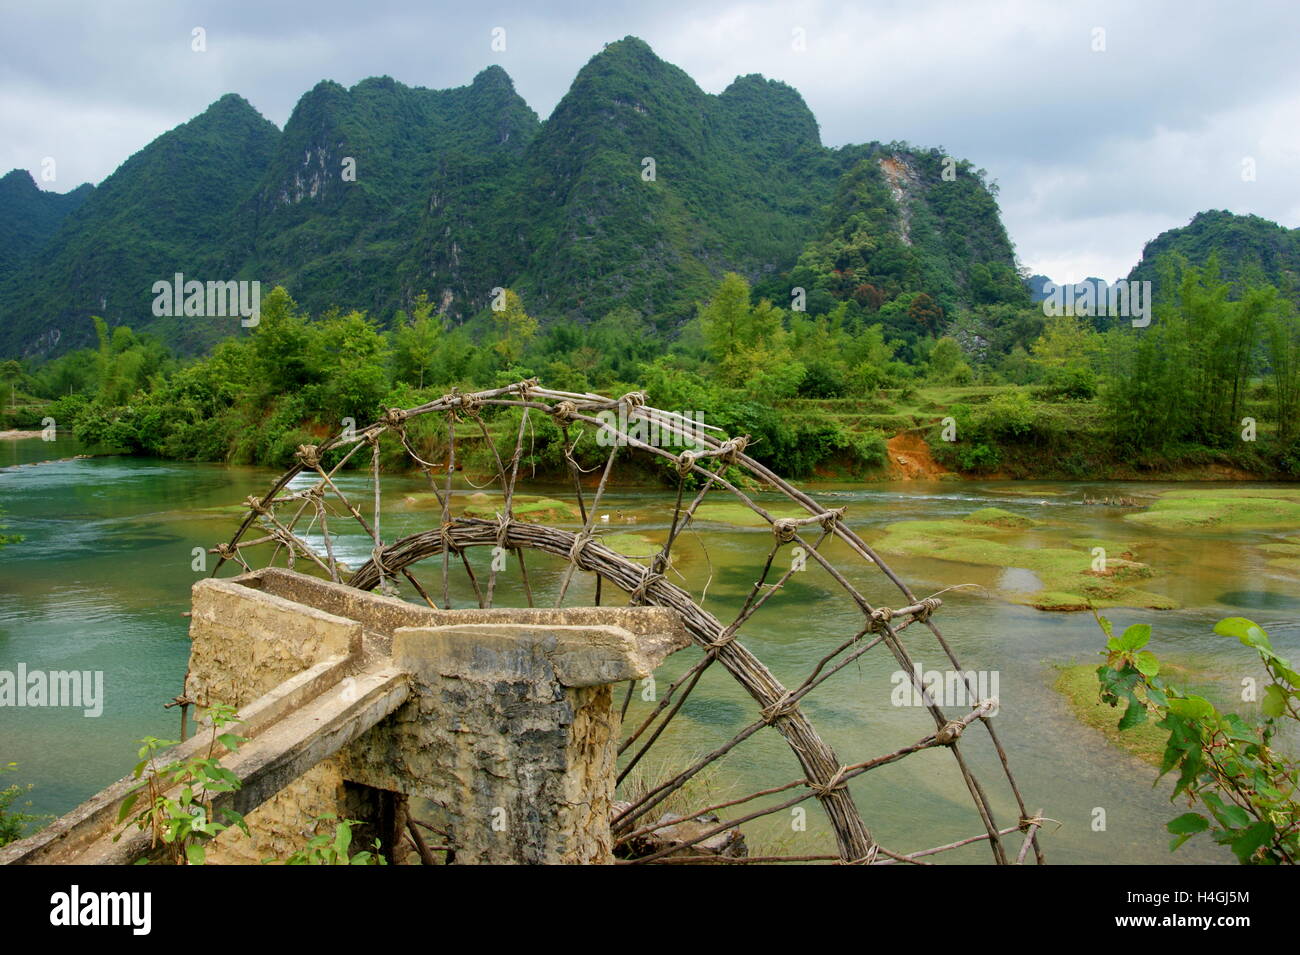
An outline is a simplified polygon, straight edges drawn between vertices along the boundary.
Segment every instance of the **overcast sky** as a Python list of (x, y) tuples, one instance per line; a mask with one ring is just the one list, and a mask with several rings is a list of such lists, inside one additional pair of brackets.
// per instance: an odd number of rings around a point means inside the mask
[[(853, 3), (587, 0), (581, 3), (399, 2), (357, 0), (177, 2), (173, 0), (69, 3), (2, 0), (0, 15), (0, 162), (30, 170), (43, 187), (65, 191), (84, 181), (99, 182), (149, 140), (200, 112), (223, 93), (238, 92), (281, 128), (299, 96), (322, 78), (350, 85), (369, 75), (387, 74), (407, 84), (441, 88), (464, 85), (483, 67), (500, 63), (537, 114), (547, 117), (581, 66), (608, 41), (635, 34), (714, 94), (738, 75), (757, 72), (796, 86), (818, 118), (826, 145), (901, 139), (970, 159), (999, 183), (1003, 217), (1022, 263), (1059, 281), (1121, 276), (1136, 262), (1145, 241), (1210, 207), (1255, 214), (1300, 227), (1300, 9), (1295, 2), (1057, 2), (949, 0)], [(56, 159), (56, 182), (40, 182), (43, 158)], [(206, 30), (206, 53), (191, 50), (193, 28)], [(492, 50), (492, 30), (505, 29), (505, 52)], [(1242, 174), (1253, 161), (1253, 182)]]

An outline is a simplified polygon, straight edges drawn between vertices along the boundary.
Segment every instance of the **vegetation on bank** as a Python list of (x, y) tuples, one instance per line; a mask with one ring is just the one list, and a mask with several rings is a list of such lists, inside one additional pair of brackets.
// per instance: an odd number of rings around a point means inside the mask
[[(310, 317), (279, 287), (264, 298), (260, 323), (247, 334), (221, 341), (207, 357), (181, 362), (153, 336), (94, 320), (99, 345), (35, 366), (12, 360), (0, 366), (9, 396), (5, 412), (9, 427), (39, 426), (46, 416), (93, 448), (190, 460), (286, 466), (298, 446), (376, 419), (386, 407), (410, 407), (452, 390), (480, 390), (535, 376), (555, 389), (616, 394), (643, 389), (658, 408), (694, 413), (730, 434), (750, 434), (750, 452), (779, 472), (796, 477), (888, 476), (887, 437), (906, 431), (923, 433), (939, 466), (965, 475), (1014, 478), (1289, 477), (1300, 475), (1300, 321), (1290, 300), (1269, 286), (1232, 286), (1215, 278), (1218, 270), (1170, 260), (1167, 285), (1179, 294), (1157, 302), (1151, 326), (1136, 329), (1123, 320), (1101, 333), (1085, 318), (999, 304), (962, 311), (944, 328), (929, 329), (930, 315), (919, 313), (911, 340), (891, 337), (891, 303), (873, 311), (848, 296), (820, 314), (781, 309), (736, 274), (726, 274), (673, 341), (666, 342), (638, 312), (621, 307), (586, 325), (564, 320), (541, 327), (512, 290), (468, 323), (449, 325), (424, 295), (387, 330), (365, 313), (334, 310)], [(529, 443), (529, 467), (559, 471), (565, 466), (556, 427), (538, 419)], [(444, 451), (436, 422), (421, 421), (413, 431), (429, 461)], [(491, 451), (471, 438), (458, 460), (473, 471), (490, 471)], [(491, 440), (505, 442), (515, 432), (514, 414), (487, 412)], [(1176, 520), (1179, 499), (1172, 497), (1144, 521)], [(594, 441), (578, 449), (584, 464), (601, 458)]]

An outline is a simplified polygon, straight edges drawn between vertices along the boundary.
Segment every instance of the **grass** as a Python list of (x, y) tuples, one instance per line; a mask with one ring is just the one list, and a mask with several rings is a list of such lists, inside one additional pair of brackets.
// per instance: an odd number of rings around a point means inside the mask
[(1108, 557), (1105, 572), (1094, 571), (1091, 547), (1034, 546), (1024, 539), (1043, 523), (995, 508), (984, 508), (957, 520), (899, 522), (888, 526), (883, 536), (874, 543), (879, 550), (915, 557), (927, 557), (997, 568), (1021, 568), (1032, 572), (1043, 585), (1040, 591), (1003, 593), (1003, 598), (1045, 610), (1073, 611), (1120, 606), (1170, 610), (1177, 604), (1166, 596), (1138, 589), (1134, 584), (1155, 576), (1149, 565), (1120, 557)]
[(1300, 489), (1236, 488), (1177, 490), (1165, 493), (1144, 512), (1126, 515), (1125, 519), (1142, 525), (1167, 530), (1203, 530), (1208, 528), (1289, 530), (1300, 529)]
[(1027, 528), (1041, 525), (1043, 522), (1025, 516), (1017, 515), (997, 507), (987, 507), (968, 514), (962, 521), (968, 523), (994, 527), (1011, 528)]

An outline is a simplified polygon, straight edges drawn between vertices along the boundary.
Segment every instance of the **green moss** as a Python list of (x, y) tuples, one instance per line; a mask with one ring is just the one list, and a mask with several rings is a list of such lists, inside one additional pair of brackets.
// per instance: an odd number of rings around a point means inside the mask
[(1229, 529), (1300, 529), (1300, 489), (1225, 488), (1202, 490), (1176, 490), (1165, 493), (1144, 512), (1126, 515), (1125, 520), (1166, 530), (1198, 530), (1214, 527)]
[(985, 509), (959, 520), (898, 522), (887, 527), (883, 536), (873, 543), (879, 550), (916, 557), (928, 557), (1002, 569), (1022, 568), (1035, 574), (1043, 586), (1039, 592), (1003, 592), (1003, 598), (1045, 610), (1072, 611), (1119, 606), (1171, 610), (1177, 604), (1166, 596), (1137, 589), (1131, 584), (1155, 576), (1148, 565), (1117, 557), (1108, 557), (1105, 573), (1094, 571), (1091, 549), (1025, 545), (1022, 534), (1012, 532), (1026, 529), (1021, 525), (1001, 526), (995, 509)]
[[(518, 520), (535, 523), (545, 523), (576, 519), (579, 515), (576, 507), (565, 502), (543, 497), (516, 495), (512, 503), (512, 514)], [(463, 507), (464, 516), (487, 518), (494, 517), (503, 505), (503, 500), (494, 500), (486, 503), (471, 501)]]
[[(512, 504), (512, 514), (518, 520), (535, 523), (544, 523), (575, 520), (579, 516), (576, 507), (565, 502), (539, 496), (515, 495)], [(452, 509), (454, 513), (468, 517), (490, 519), (503, 509), (505, 499), (500, 495), (490, 495), (480, 492), (469, 495), (452, 493)], [(419, 492), (403, 497), (402, 502), (405, 507), (412, 509), (437, 509), (441, 507), (437, 495), (432, 492)]]
[(1007, 528), (1024, 528), (1038, 526), (1043, 522), (1025, 516), (1017, 515), (1003, 509), (995, 507), (989, 507), (974, 511), (962, 520), (968, 523)]
[(626, 532), (614, 532), (616, 533), (600, 534), (597, 538), (599, 542), (623, 556), (635, 558), (643, 558), (653, 556), (661, 547), (648, 537), (638, 534)]
[[(739, 501), (727, 501), (718, 503), (703, 503), (696, 509), (694, 520), (698, 522), (724, 523), (744, 527), (763, 527), (770, 526), (764, 518)], [(808, 512), (796, 506), (778, 504), (774, 505), (759, 501), (759, 505), (775, 517), (798, 517), (807, 516)]]
[(1156, 727), (1150, 720), (1128, 730), (1120, 731), (1117, 725), (1123, 710), (1103, 704), (1099, 698), (1099, 684), (1095, 666), (1087, 664), (1062, 666), (1052, 687), (1065, 697), (1074, 715), (1085, 725), (1103, 734), (1109, 742), (1147, 762), (1159, 766), (1162, 760), (1167, 734)]

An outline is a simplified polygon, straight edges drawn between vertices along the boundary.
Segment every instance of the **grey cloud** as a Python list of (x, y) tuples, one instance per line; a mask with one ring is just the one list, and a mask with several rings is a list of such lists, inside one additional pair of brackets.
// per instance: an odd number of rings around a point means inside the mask
[[(100, 180), (149, 139), (198, 113), (225, 92), (238, 92), (280, 126), (301, 94), (325, 77), (350, 85), (369, 75), (386, 74), (411, 85), (462, 86), (487, 65), (501, 64), (539, 115), (548, 115), (582, 64), (606, 42), (634, 33), (715, 93), (740, 74), (756, 72), (791, 83), (806, 97), (828, 144), (903, 139), (970, 159), (999, 182), (1006, 222), (1022, 259), (1032, 268), (1053, 268), (1059, 281), (1126, 271), (1153, 229), (1180, 225), (1204, 207), (1255, 213), (1297, 226), (1294, 184), (1300, 180), (1300, 60), (1293, 55), (1300, 9), (1284, 2), (1235, 5), (1167, 0), (1060, 4), (1010, 0), (977, 4), (948, 0), (901, 3), (738, 2), (703, 5), (689, 2), (401, 3), (392, 0), (190, 3), (138, 0), (132, 3), (72, 6), (29, 4), (8, 9), (0, 50), (0, 139), (8, 165), (37, 170), (43, 156), (60, 153), (60, 191), (83, 179)], [(1259, 180), (1243, 185), (1236, 167), (1247, 154), (1259, 162)], [(190, 52), (190, 30), (197, 25), (207, 30), (207, 53)], [(490, 50), (491, 29), (506, 28), (507, 51)], [(1091, 50), (1095, 27), (1105, 29), (1105, 52)], [(792, 49), (791, 33), (805, 30), (807, 51)]]

